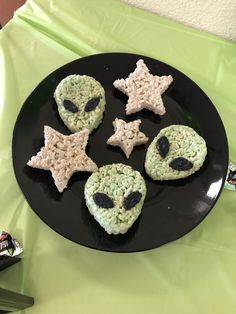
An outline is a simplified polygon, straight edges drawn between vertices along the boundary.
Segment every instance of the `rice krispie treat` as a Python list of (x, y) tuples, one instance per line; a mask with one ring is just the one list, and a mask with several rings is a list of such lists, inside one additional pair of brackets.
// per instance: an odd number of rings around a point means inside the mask
[(67, 136), (60, 133), (52, 128), (48, 126), (44, 126), (45, 146), (34, 156), (28, 161), (27, 165), (36, 168), (46, 170), (50, 170), (56, 186), (59, 192), (61, 192), (65, 189), (70, 178), (74, 172), (81, 171), (87, 171), (92, 172), (98, 169), (97, 168), (96, 164), (86, 155), (85, 150), (87, 144), (89, 132), (87, 129), (81, 131), (71, 135)]
[(171, 180), (183, 178), (189, 176), (200, 169), (206, 157), (207, 151), (205, 140), (190, 127), (182, 125), (172, 125), (163, 129), (162, 129), (154, 139), (148, 148), (145, 160), (145, 168), (148, 175), (154, 180)]
[(128, 102), (126, 105), (126, 113), (127, 115), (138, 112), (144, 108), (154, 112), (156, 114), (162, 115), (165, 114), (165, 108), (162, 99), (161, 95), (165, 92), (173, 80), (172, 76), (159, 76), (150, 74), (149, 70), (141, 58), (136, 64), (137, 66), (134, 72), (129, 75), (127, 79), (119, 79), (113, 82), (114, 87), (118, 89), (129, 97)]
[(127, 123), (121, 119), (116, 118), (113, 122), (114, 129), (115, 133), (107, 140), (107, 144), (114, 146), (118, 146), (122, 149), (128, 159), (134, 147), (135, 146), (139, 145), (144, 144), (148, 141), (148, 137), (143, 133), (139, 131), (139, 125), (141, 124), (141, 120), (137, 120)]
[(93, 78), (89, 76), (83, 75), (69, 75), (60, 82), (56, 89), (54, 93), (54, 97), (58, 107), (58, 111), (60, 116), (64, 123), (69, 129), (72, 132), (76, 132), (86, 128), (91, 132), (95, 127), (96, 129), (101, 122), (103, 117), (103, 113), (105, 109), (105, 93), (103, 88), (100, 83)]
[(86, 204), (89, 211), (94, 217), (97, 222), (105, 229), (108, 234), (124, 234), (133, 224), (140, 214), (146, 194), (146, 186), (145, 181), (139, 172), (134, 170), (129, 166), (117, 163), (115, 164), (106, 165), (100, 168), (90, 176), (85, 185), (85, 191), (84, 189)]

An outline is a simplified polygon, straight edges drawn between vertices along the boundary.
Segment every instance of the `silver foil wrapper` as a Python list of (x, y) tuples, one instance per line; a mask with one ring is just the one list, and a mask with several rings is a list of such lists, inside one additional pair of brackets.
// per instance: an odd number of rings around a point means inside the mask
[(224, 188), (229, 190), (236, 191), (236, 164), (232, 162), (229, 162), (228, 170), (226, 180), (224, 186)]
[(0, 259), (6, 256), (14, 257), (22, 253), (23, 251), (23, 249), (19, 242), (15, 239), (8, 233), (0, 230)]

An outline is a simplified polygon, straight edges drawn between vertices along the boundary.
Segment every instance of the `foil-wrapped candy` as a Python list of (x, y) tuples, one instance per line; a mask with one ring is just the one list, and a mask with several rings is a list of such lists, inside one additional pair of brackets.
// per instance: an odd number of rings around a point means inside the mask
[(0, 230), (0, 259), (1, 259), (7, 256), (13, 257), (18, 255), (22, 253), (23, 251), (23, 249), (19, 242), (15, 239), (8, 233)]

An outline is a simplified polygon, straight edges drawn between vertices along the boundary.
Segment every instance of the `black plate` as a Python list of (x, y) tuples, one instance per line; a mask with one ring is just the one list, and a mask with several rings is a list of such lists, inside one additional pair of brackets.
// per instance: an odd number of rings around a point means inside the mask
[[(138, 55), (122, 53), (108, 53), (81, 58), (63, 66), (52, 73), (41, 82), (24, 103), (16, 122), (13, 137), (13, 163), (17, 180), (29, 204), (38, 216), (48, 225), (57, 232), (71, 240), (85, 246), (97, 249), (118, 252), (126, 252), (141, 251), (158, 247), (166, 243), (177, 239), (186, 234), (201, 222), (213, 207), (222, 189), (226, 175), (228, 159), (228, 148), (226, 134), (221, 120), (215, 108), (209, 99), (195, 83), (182, 73), (170, 66), (154, 59)], [(31, 156), (36, 154), (44, 144), (43, 135), (44, 125), (48, 125), (65, 134), (71, 134), (59, 118), (53, 95), (56, 86), (64, 77), (71, 74), (84, 74), (92, 76), (102, 83), (105, 89), (107, 105), (103, 123), (91, 135), (87, 149), (88, 155), (100, 166), (111, 163), (118, 162), (127, 164), (140, 171), (145, 178), (148, 190), (146, 200), (140, 217), (125, 235), (109, 236), (98, 224), (89, 213), (85, 205), (83, 194), (84, 185), (90, 173), (77, 173), (73, 175), (66, 190), (61, 195), (54, 185), (50, 172), (31, 168), (25, 165)], [(159, 130), (172, 124), (181, 124), (188, 125), (195, 129), (206, 141), (208, 149), (208, 154), (203, 166), (200, 171), (183, 180), (163, 182), (154, 182), (145, 174), (143, 166), (147, 147)], [(152, 74), (165, 75), (172, 75), (174, 80), (172, 84), (163, 97), (167, 112), (164, 116), (160, 117), (151, 112), (144, 110), (131, 116), (125, 117), (125, 105), (127, 97), (114, 89), (112, 84), (115, 79), (126, 77), (134, 70), (136, 61), (140, 58), (144, 59)], [(136, 147), (128, 161), (120, 149), (107, 146), (106, 141), (113, 132), (112, 122), (117, 117), (128, 120), (142, 119), (141, 129), (150, 139), (146, 145)]]

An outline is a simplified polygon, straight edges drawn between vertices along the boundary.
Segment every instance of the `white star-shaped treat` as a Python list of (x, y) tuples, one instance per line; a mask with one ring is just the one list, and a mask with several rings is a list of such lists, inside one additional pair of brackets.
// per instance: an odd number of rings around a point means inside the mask
[(92, 172), (97, 170), (97, 165), (86, 155), (85, 150), (87, 143), (89, 135), (89, 130), (85, 129), (79, 132), (72, 134), (68, 136), (62, 134), (52, 128), (48, 126), (44, 126), (44, 131), (45, 145), (36, 155), (31, 157), (27, 164), (31, 167), (46, 170), (50, 170), (56, 186), (59, 192), (62, 192), (67, 186), (67, 184), (73, 173), (79, 171), (87, 171)]
[(139, 125), (141, 124), (141, 120), (137, 120), (130, 122), (127, 123), (121, 119), (116, 118), (113, 122), (114, 130), (115, 133), (107, 140), (107, 144), (114, 146), (118, 146), (122, 149), (128, 159), (134, 147), (135, 146), (139, 145), (144, 144), (148, 141), (148, 137), (143, 133), (139, 131)]
[(129, 97), (128, 102), (126, 105), (126, 114), (128, 115), (139, 111), (145, 108), (157, 114), (161, 115), (165, 114), (165, 108), (162, 99), (161, 95), (165, 92), (173, 80), (172, 76), (159, 76), (150, 74), (149, 70), (141, 58), (136, 64), (136, 69), (125, 79), (119, 79), (113, 82), (114, 87), (124, 93)]

